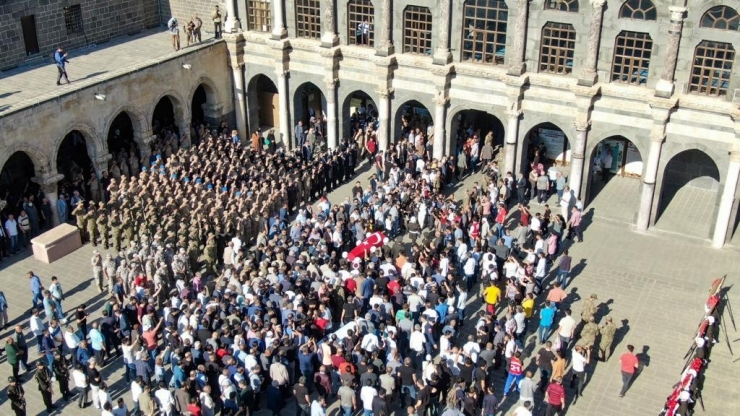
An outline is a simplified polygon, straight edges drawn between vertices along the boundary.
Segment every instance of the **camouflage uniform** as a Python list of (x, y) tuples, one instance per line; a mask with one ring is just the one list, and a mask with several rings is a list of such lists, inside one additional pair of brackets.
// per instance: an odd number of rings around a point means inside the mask
[(93, 246), (97, 246), (98, 231), (97, 230), (97, 221), (95, 213), (95, 208), (91, 205), (86, 216), (86, 229), (90, 240)]
[(611, 355), (612, 349), (611, 349), (615, 334), (617, 330), (616, 326), (612, 322), (611, 318), (607, 317), (606, 322), (599, 327), (600, 338), (599, 347), (599, 358), (607, 362)]

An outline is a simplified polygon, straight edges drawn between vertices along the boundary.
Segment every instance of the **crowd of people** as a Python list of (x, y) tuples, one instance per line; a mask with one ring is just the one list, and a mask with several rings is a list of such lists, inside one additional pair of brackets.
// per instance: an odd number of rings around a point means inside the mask
[[(518, 416), (530, 415), (542, 408), (548, 415), (561, 414), (568, 404), (564, 384), (575, 389), (573, 404), (581, 394), (590, 361), (610, 358), (617, 328), (609, 317), (602, 319), (596, 294), (585, 301), (578, 321), (568, 307), (571, 300), (565, 291), (574, 265), (565, 239), (581, 236), (582, 206), (555, 171), (551, 176), (537, 157), (527, 173), (499, 172), (490, 134), (481, 141), (479, 131), (464, 132), (456, 155), (434, 160), (428, 131), (409, 125), (397, 143), (385, 152), (344, 138), (337, 149), (303, 152), (306, 136), (295, 151), (247, 147), (234, 131), (201, 132), (195, 144), (175, 142), (180, 150), (165, 151), (166, 136), (152, 159), (141, 164), (141, 174), (111, 178), (97, 201), (80, 201), (71, 213), (86, 239), (116, 251), (108, 255), (94, 250), (91, 262), (95, 286), (108, 295), (101, 317), (90, 323), (85, 304), (71, 312), (62, 310), (64, 295), (57, 278), (47, 290), (39, 276), (29, 271), (34, 310), (30, 325), (40, 355), (35, 378), (50, 412), (52, 374), (64, 399), (71, 399), (70, 384), (76, 387), (79, 407), (87, 406), (88, 394), (104, 416), (129, 414), (124, 400), (113, 403), (101, 367), (122, 365), (135, 414), (248, 415), (262, 408), (277, 414), (290, 403), (299, 415), (323, 416), (336, 400), (345, 416), (362, 410), (366, 416), (401, 414), (421, 416), (494, 415), (508, 407)], [(21, 369), (28, 369), (28, 343), (19, 325), (4, 348), (14, 372), (8, 394), (17, 415), (25, 414)], [(354, 182), (350, 197), (334, 202), (328, 192), (351, 180), (365, 157), (375, 170), (366, 183)], [(447, 188), (480, 169), (485, 173), (458, 197)], [(362, 242), (380, 232), (389, 242), (356, 254)], [(554, 193), (563, 214), (553, 213), (545, 202)], [(369, 141), (376, 140), (370, 123), (357, 130), (370, 131)], [(471, 306), (478, 299), (485, 305), (479, 312)], [(539, 210), (529, 206), (539, 196)], [(534, 398), (539, 388), (545, 399)]]

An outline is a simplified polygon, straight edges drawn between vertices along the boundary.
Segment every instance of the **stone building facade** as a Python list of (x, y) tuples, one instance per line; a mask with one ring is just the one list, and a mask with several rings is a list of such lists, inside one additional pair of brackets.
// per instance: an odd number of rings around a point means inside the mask
[(467, 123), (473, 113), (493, 119), (505, 156), (505, 169), (515, 173), (525, 168), (529, 144), (554, 130), (564, 142), (564, 161), (569, 167), (569, 184), (588, 204), (593, 184), (592, 161), (606, 143), (621, 141), (638, 160), (639, 195), (635, 195), (634, 227), (642, 232), (652, 226), (680, 189), (693, 188), (705, 191), (700, 198), (713, 222), (707, 235), (719, 247), (734, 233), (737, 214), (737, 172), (740, 165), (740, 148), (735, 144), (740, 134), (740, 77), (735, 76), (740, 38), (738, 27), (740, 1), (562, 0), (372, 0), (247, 0), (224, 5), (241, 20), (241, 32), (227, 36), (235, 79), (247, 86), (243, 101), (237, 97), (249, 126), (274, 124), (290, 148), (292, 126), (305, 115), (306, 106), (320, 106), (327, 120), (330, 146), (346, 133), (352, 99), (360, 96), (376, 104), (381, 125), (381, 149), (390, 146), (398, 137), (401, 115), (410, 109), (427, 114), (435, 132), (434, 156), (455, 154), (454, 135), (460, 123)]
[[(661, 229), (665, 209), (684, 200), (686, 213), (668, 230), (711, 240), (717, 248), (737, 235), (740, 161), (740, 126), (738, 61), (736, 51), (740, 46), (740, 0), (681, 1), (641, 0), (240, 0), (221, 3), (227, 29), (218, 59), (210, 61), (207, 74), (219, 98), (213, 102), (223, 106), (212, 113), (233, 114), (241, 137), (260, 126), (274, 127), (286, 148), (294, 147), (293, 127), (312, 108), (326, 119), (329, 147), (348, 134), (351, 110), (361, 102), (372, 103), (378, 114), (380, 147), (386, 149), (398, 139), (403, 114), (414, 114), (427, 122), (434, 135), (434, 157), (456, 154), (455, 134), (462, 125), (493, 131), (503, 153), (503, 170), (516, 174), (528, 166), (531, 145), (563, 146), (551, 156), (565, 166), (570, 186), (589, 206), (600, 185), (594, 179), (593, 160), (605, 151), (615, 151), (614, 173), (638, 176), (626, 222), (635, 230)], [(206, 30), (213, 30), (210, 18), (216, 0), (169, 0), (161, 13), (183, 21), (198, 12)], [(105, 132), (102, 121), (115, 116), (115, 109), (109, 109), (85, 123)], [(147, 89), (148, 105), (167, 93), (167, 82)], [(189, 120), (189, 93), (179, 90), (184, 104), (177, 109), (180, 120)], [(54, 172), (53, 153), (33, 161), (46, 169), (43, 176)], [(702, 222), (704, 231), (694, 233), (681, 222)], [(104, 160), (104, 143), (92, 150)], [(137, 117), (143, 127), (151, 124), (146, 114)], [(193, 51), (199, 61), (211, 52)], [(115, 89), (120, 80), (114, 78), (108, 88)], [(25, 144), (10, 145), (22, 150)]]
[(48, 56), (61, 44), (68, 50), (91, 44), (103, 43), (117, 36), (135, 33), (160, 24), (159, 0), (124, 0), (110, 1), (88, 0), (7, 0), (0, 5), (0, 70), (18, 66), (30, 59), (39, 58), (48, 60)]

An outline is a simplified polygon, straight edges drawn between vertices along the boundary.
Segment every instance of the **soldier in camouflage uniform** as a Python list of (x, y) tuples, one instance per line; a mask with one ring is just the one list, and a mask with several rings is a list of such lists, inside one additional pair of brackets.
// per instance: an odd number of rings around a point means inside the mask
[(99, 207), (96, 213), (96, 227), (100, 236), (102, 242), (105, 249), (109, 249), (108, 223), (108, 218), (107, 211), (103, 202), (99, 202)]
[(93, 246), (97, 246), (98, 233), (97, 228), (97, 219), (95, 211), (95, 207), (92, 203), (85, 218), (86, 220), (86, 229), (90, 240)]
[(577, 343), (585, 348), (589, 355), (593, 346), (596, 342), (596, 338), (599, 332), (598, 326), (595, 322), (594, 316), (591, 316), (588, 323), (584, 326), (581, 332), (579, 341)]
[(112, 255), (113, 254), (108, 254), (105, 261), (103, 261), (103, 273), (108, 285), (108, 295), (112, 294), (113, 287), (115, 283), (116, 275), (116, 264), (115, 260)]
[(120, 251), (121, 247), (122, 228), (122, 224), (120, 218), (120, 212), (116, 209), (112, 209), (109, 218), (109, 226), (111, 230), (111, 235), (113, 242), (113, 246), (116, 252)]
[(94, 249), (91, 261), (92, 270), (93, 272), (94, 282), (98, 289), (99, 293), (103, 293), (103, 279), (104, 275), (103, 266), (103, 262), (102, 257), (98, 251)]
[(204, 251), (204, 259), (208, 266), (211, 271), (215, 271), (216, 264), (217, 260), (217, 248), (216, 241), (214, 233), (210, 233), (208, 237)]
[(605, 319), (605, 323), (599, 327), (600, 338), (599, 347), (599, 359), (604, 361), (608, 361), (612, 351), (612, 346), (617, 329), (613, 323), (611, 317), (607, 316)]
[(76, 224), (80, 233), (81, 237), (83, 241), (87, 240), (88, 238), (85, 232), (86, 218), (87, 214), (84, 205), (81, 201), (77, 206), (72, 212), (71, 214), (76, 217)]
[(598, 299), (596, 294), (592, 294), (584, 303), (581, 315), (582, 320), (584, 324), (588, 323), (594, 316), (598, 310), (596, 302)]

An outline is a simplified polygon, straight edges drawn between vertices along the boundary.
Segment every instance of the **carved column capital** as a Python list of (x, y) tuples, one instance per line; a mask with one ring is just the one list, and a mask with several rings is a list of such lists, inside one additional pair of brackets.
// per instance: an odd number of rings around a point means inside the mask
[(594, 9), (599, 8), (603, 8), (606, 2), (606, 0), (590, 0), (590, 3), (591, 5)]
[(376, 91), (376, 92), (379, 96), (381, 99), (386, 100), (390, 98), (392, 96), (394, 92), (394, 88), (381, 88), (377, 90)]
[(64, 174), (57, 174), (53, 175), (32, 177), (31, 181), (38, 184), (46, 195), (51, 192), (57, 192), (58, 188), (58, 182), (64, 179)]
[(591, 120), (577, 120), (573, 123), (577, 131), (584, 131), (588, 130), (591, 125)]
[(687, 11), (687, 7), (674, 6), (670, 6), (669, 9), (670, 17), (670, 21), (672, 22), (683, 21), (685, 17)]
[(334, 89), (338, 86), (339, 80), (338, 78), (326, 78), (325, 77), (324, 82), (328, 89)]

